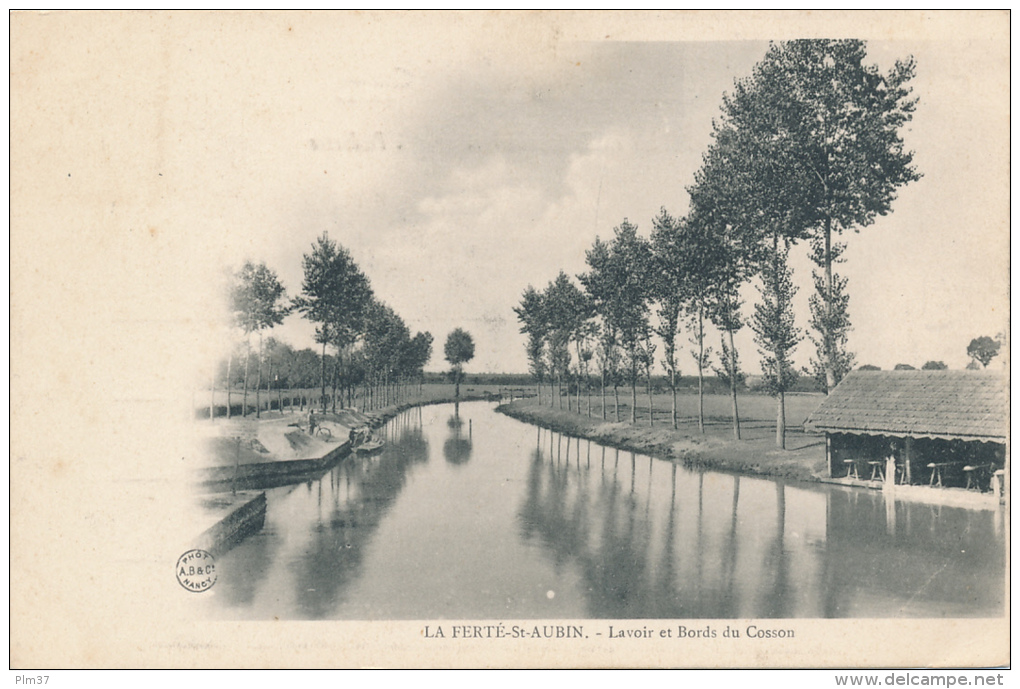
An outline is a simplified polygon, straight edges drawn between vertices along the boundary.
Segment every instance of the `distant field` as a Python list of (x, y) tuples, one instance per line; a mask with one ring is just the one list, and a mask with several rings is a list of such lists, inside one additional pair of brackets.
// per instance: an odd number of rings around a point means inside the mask
[[(747, 393), (738, 395), (738, 409), (743, 431), (752, 432), (756, 429), (774, 429), (777, 410), (776, 399), (767, 396)], [(786, 395), (786, 418), (788, 430), (792, 432), (800, 431), (804, 422), (825, 397), (820, 393), (800, 393)], [(732, 413), (731, 399), (729, 395), (705, 394), (704, 401), (706, 424), (710, 426), (731, 425)], [(689, 393), (679, 393), (677, 400), (679, 421), (686, 423), (696, 422), (698, 411), (698, 395)], [(652, 394), (655, 426), (669, 424), (671, 419), (671, 396), (667, 394)], [(648, 397), (639, 390), (636, 412), (637, 424), (648, 424)], [(630, 421), (630, 389), (620, 389), (620, 421)], [(601, 396), (593, 393), (591, 416), (602, 418)], [(606, 400), (606, 418), (611, 421), (615, 420), (613, 395), (610, 391)], [(587, 399), (582, 395), (580, 413), (588, 415)], [(543, 389), (542, 404), (548, 407), (549, 401), (548, 389)], [(567, 408), (566, 398), (562, 397), (563, 409)], [(576, 408), (576, 400), (572, 399), (570, 404)]]
[[(534, 388), (534, 378), (528, 374), (476, 374), (467, 372), (462, 385), (476, 386), (497, 385)], [(812, 376), (800, 376), (795, 383), (792, 392), (801, 393), (815, 393), (824, 392)], [(707, 394), (728, 394), (729, 387), (716, 376), (710, 374), (704, 378), (704, 389)], [(689, 375), (684, 375), (677, 378), (677, 390), (686, 393), (696, 393), (698, 389), (698, 377)], [(664, 393), (669, 391), (668, 378), (661, 375), (652, 375), (652, 389)], [(428, 372), (425, 375), (425, 384), (445, 384), (448, 379), (447, 374)], [(760, 379), (760, 376), (749, 376), (749, 381)], [(596, 385), (597, 375), (592, 375), (592, 384)], [(548, 386), (548, 381), (544, 384)]]
[[(753, 434), (756, 429), (774, 428), (776, 416), (776, 402), (772, 397), (744, 392), (738, 396), (738, 406), (743, 429)], [(824, 398), (822, 393), (793, 393), (786, 396), (786, 413), (788, 429), (792, 432), (799, 431), (805, 420)], [(704, 398), (706, 421), (711, 426), (731, 424), (731, 401), (729, 395), (707, 393)], [(527, 396), (535, 396), (536, 386), (510, 386), (491, 384), (461, 384), (461, 396), (497, 395), (501, 393), (506, 397), (512, 388), (516, 399), (522, 392)], [(449, 398), (454, 394), (454, 385), (449, 383), (426, 383), (422, 388), (420, 397), (415, 387), (403, 401), (430, 400)], [(681, 421), (690, 422), (697, 419), (698, 397), (696, 393), (682, 392), (678, 396), (678, 410)], [(669, 424), (671, 412), (671, 396), (667, 394), (653, 394), (654, 420), (656, 425)], [(319, 389), (283, 391), (284, 413), (300, 408), (300, 398), (303, 394), (306, 399), (317, 400), (320, 393)], [(630, 389), (620, 387), (620, 421), (630, 421)], [(648, 397), (639, 388), (637, 410), (637, 423), (648, 423)], [(591, 415), (600, 418), (602, 414), (600, 391), (592, 390)], [(208, 408), (210, 396), (206, 393), (196, 393), (196, 407), (200, 413)], [(226, 404), (226, 391), (218, 390), (215, 395), (215, 405), (222, 408), (217, 414), (223, 414)], [(275, 411), (277, 404), (277, 391), (270, 393), (262, 392), (263, 409), (270, 400)], [(615, 420), (612, 391), (607, 394), (607, 419)], [(241, 391), (233, 390), (230, 401), (238, 414), (241, 404)], [(580, 414), (588, 415), (588, 399), (582, 393)], [(542, 403), (549, 405), (550, 391), (548, 386), (542, 387)], [(249, 391), (248, 402), (253, 409), (255, 401), (254, 391)], [(561, 396), (562, 408), (567, 410), (567, 396)], [(355, 406), (362, 409), (362, 399), (358, 397)], [(575, 411), (576, 401), (572, 396), (569, 403)]]

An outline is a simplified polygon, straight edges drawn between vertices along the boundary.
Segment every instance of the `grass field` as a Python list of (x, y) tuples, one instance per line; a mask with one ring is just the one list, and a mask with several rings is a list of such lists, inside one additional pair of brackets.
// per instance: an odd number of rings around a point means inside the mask
[(788, 423), (785, 450), (775, 444), (775, 401), (768, 397), (749, 395), (740, 397), (738, 403), (741, 410), (741, 440), (734, 439), (730, 411), (730, 398), (723, 395), (705, 396), (706, 417), (705, 434), (700, 433), (696, 417), (697, 395), (685, 395), (679, 398), (680, 417), (677, 430), (673, 429), (670, 420), (670, 396), (653, 396), (654, 426), (649, 428), (647, 398), (644, 405), (637, 405), (637, 423), (629, 423), (630, 408), (621, 406), (621, 421), (616, 423), (611, 401), (606, 422), (601, 419), (601, 409), (593, 398), (593, 416), (589, 417), (583, 400), (580, 412), (550, 407), (547, 403), (540, 406), (534, 397), (501, 406), (501, 411), (517, 419), (577, 437), (588, 438), (605, 445), (656, 456), (666, 460), (719, 470), (811, 481), (827, 476), (824, 436), (806, 431), (802, 424), (821, 399), (816, 395), (793, 396), (787, 405)]
[[(751, 438), (774, 432), (778, 405), (773, 397), (748, 393), (738, 395), (738, 408), (742, 436)], [(803, 423), (825, 397), (819, 393), (799, 393), (786, 395), (786, 416), (788, 433), (795, 434), (803, 432)], [(732, 427), (732, 403), (729, 395), (705, 394), (704, 401), (706, 430), (723, 431)], [(678, 422), (683, 425), (697, 424), (698, 398), (696, 393), (682, 392), (677, 396)], [(668, 394), (652, 394), (653, 426), (667, 426), (671, 424), (672, 397)], [(601, 396), (593, 393), (589, 415), (588, 399), (582, 394), (579, 411), (575, 397), (570, 400), (570, 410), (599, 419), (603, 418)], [(637, 425), (649, 426), (649, 410), (648, 397), (639, 390), (635, 416)], [(631, 390), (620, 388), (619, 422), (631, 422)], [(605, 420), (613, 422), (617, 420), (612, 392), (607, 390)], [(567, 398), (563, 396), (554, 400), (557, 409), (568, 410)], [(550, 406), (549, 390), (545, 387), (542, 398), (542, 406)], [(537, 397), (527, 400), (532, 404), (538, 405)], [(534, 393), (533, 386), (528, 392)]]

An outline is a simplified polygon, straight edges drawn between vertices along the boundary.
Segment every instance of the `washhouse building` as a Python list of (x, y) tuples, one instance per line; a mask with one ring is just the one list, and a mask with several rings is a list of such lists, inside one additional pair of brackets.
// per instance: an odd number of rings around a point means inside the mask
[(1008, 470), (1008, 394), (1006, 377), (997, 371), (907, 370), (903, 371), (855, 371), (843, 379), (807, 420), (807, 428), (825, 433), (827, 458), (830, 476), (866, 481), (884, 480), (891, 469), (895, 474), (891, 479), (897, 484), (919, 484), (987, 490), (1002, 489)]

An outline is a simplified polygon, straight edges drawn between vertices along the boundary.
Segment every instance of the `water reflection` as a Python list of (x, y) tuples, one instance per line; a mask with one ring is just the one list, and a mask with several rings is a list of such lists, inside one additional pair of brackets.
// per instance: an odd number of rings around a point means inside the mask
[(364, 554), (381, 522), (405, 484), (408, 472), (413, 466), (428, 463), (430, 445), (422, 432), (418, 409), (403, 414), (386, 427), (387, 453), (370, 457), (353, 456), (318, 479), (298, 486), (270, 491), (266, 528), (239, 547), (241, 557), (229, 558), (220, 567), (230, 584), (216, 592), (231, 606), (255, 605), (255, 593), (260, 587), (285, 585), (291, 590), (280, 593), (292, 618), (315, 619), (329, 617), (351, 584), (361, 576)]
[[(690, 472), (665, 462), (648, 461), (643, 489), (636, 488), (639, 463), (634, 454), (599, 448), (603, 468), (607, 451), (612, 461), (593, 482), (588, 469), (570, 461), (570, 448), (581, 442), (549, 433), (544, 450), (540, 432), (538, 445), (531, 455), (525, 496), (518, 515), (521, 536), (550, 550), (559, 568), (573, 562), (584, 577), (588, 616), (616, 618), (679, 618), (903, 616), (1001, 614), (1004, 560), (1002, 543), (995, 535), (995, 513), (887, 501), (879, 494), (811, 487), (792, 488), (780, 482), (702, 472), (678, 488), (676, 475)], [(793, 543), (788, 543), (788, 493), (799, 502)], [(661, 506), (655, 502), (656, 488), (662, 484), (669, 490)]]
[(247, 565), (245, 575), (232, 580), (230, 586), (218, 588), (215, 594), (220, 598), (220, 602), (231, 607), (252, 607), (255, 603), (256, 595), (280, 550), (280, 540), (264, 537), (265, 528), (262, 533), (249, 538), (244, 543)]
[(444, 458), (451, 464), (458, 465), (466, 463), (470, 460), (472, 447), (471, 432), (471, 422), (468, 423), (468, 433), (466, 438), (464, 432), (464, 422), (459, 413), (459, 404), (455, 404), (454, 415), (448, 418), (447, 425), (451, 432), (451, 436), (445, 440), (443, 447)]
[[(364, 554), (382, 520), (403, 488), (409, 468), (428, 461), (428, 443), (419, 428), (407, 425), (409, 413), (387, 428), (386, 439), (391, 450), (381, 455), (346, 462), (317, 483), (317, 503), (319, 514), (310, 542), (299, 559), (292, 564), (300, 616), (313, 619), (326, 618), (343, 598), (349, 583), (360, 576)], [(324, 483), (327, 502), (323, 506)]]
[(970, 616), (983, 609), (987, 614), (1001, 614), (1003, 599), (1004, 550), (994, 528), (996, 513), (898, 502), (886, 505), (879, 500), (863, 500), (855, 494), (841, 491), (830, 493), (827, 505), (828, 558), (830, 587), (842, 595), (834, 596), (827, 610), (829, 617), (853, 615), (866, 606), (882, 604), (904, 615), (920, 615), (937, 605), (946, 616)]
[[(213, 603), (221, 616), (364, 619), (695, 618), (901, 617), (984, 616), (1003, 615), (1005, 552), (1001, 511), (976, 511), (886, 500), (880, 493), (702, 472), (521, 424), (474, 403), (465, 414), (449, 405), (406, 412), (382, 429), (388, 445), (378, 456), (351, 458), (315, 482), (270, 491), (266, 528), (224, 557)], [(444, 461), (429, 461), (441, 446)]]

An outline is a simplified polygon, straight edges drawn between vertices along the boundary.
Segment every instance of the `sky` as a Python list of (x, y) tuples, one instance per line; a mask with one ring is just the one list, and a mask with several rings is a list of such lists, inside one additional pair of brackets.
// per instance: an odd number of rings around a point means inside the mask
[[(886, 367), (937, 360), (962, 369), (971, 338), (1008, 331), (1009, 241), (1009, 15), (847, 15), (670, 14), (483, 14), (141, 14), (22, 16), (12, 41), (12, 142), (12, 196), (38, 202), (12, 205), (12, 254), (31, 268), (15, 275), (11, 310), (34, 324), (17, 344), (27, 351), (64, 327), (78, 326), (96, 351), (121, 350), (134, 367), (159, 367), (162, 360), (205, 362), (222, 356), (230, 340), (220, 300), (224, 272), (246, 260), (267, 262), (293, 297), (301, 290), (302, 257), (323, 232), (349, 250), (376, 292), (415, 331), (430, 331), (436, 340), (429, 370), (443, 370), (442, 344), (451, 329), (465, 327), (477, 342), (469, 372), (525, 372), (527, 360), (513, 309), (527, 285), (542, 288), (562, 270), (573, 276), (585, 270), (584, 251), (627, 218), (646, 236), (661, 206), (681, 216), (723, 95), (763, 57), (770, 39), (843, 34), (868, 38), (869, 60), (886, 69), (898, 58), (915, 57), (917, 112), (902, 134), (923, 180), (901, 189), (889, 215), (851, 235), (842, 272), (850, 279), (851, 348), (859, 362)], [(806, 329), (811, 272), (805, 245), (794, 248), (797, 322)], [(272, 333), (297, 347), (312, 346), (312, 325), (295, 314)], [(748, 328), (736, 341), (749, 372), (756, 373), (758, 357)], [(53, 294), (97, 324), (81, 326), (58, 313)], [(97, 357), (95, 375), (116, 374), (122, 360)], [(805, 339), (794, 356), (805, 366), (813, 348)], [(680, 368), (690, 374), (694, 363), (684, 354)]]

